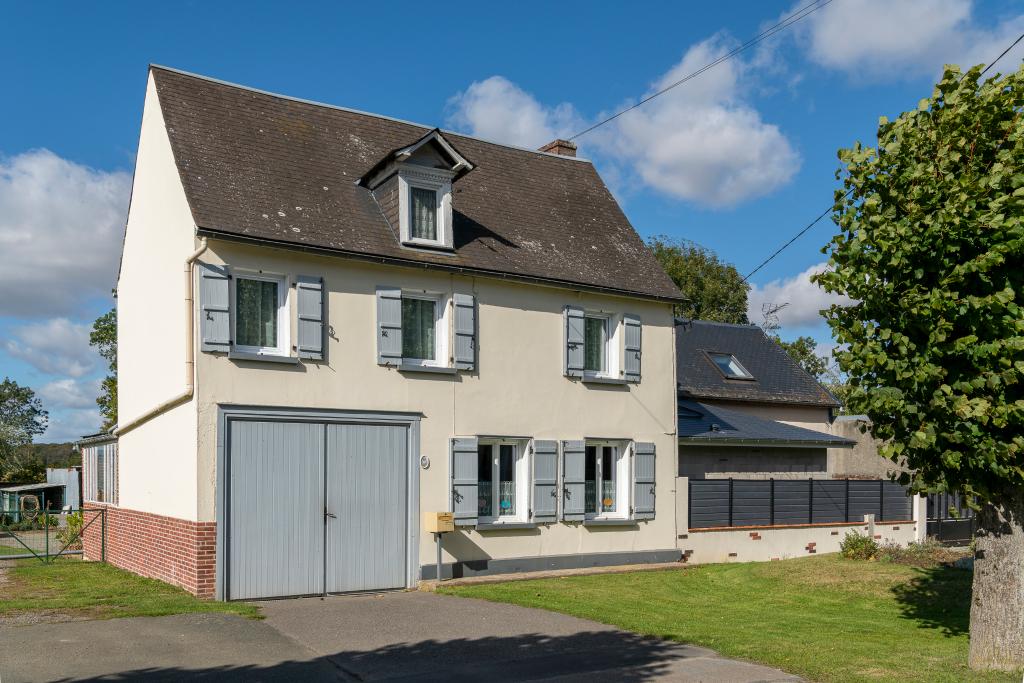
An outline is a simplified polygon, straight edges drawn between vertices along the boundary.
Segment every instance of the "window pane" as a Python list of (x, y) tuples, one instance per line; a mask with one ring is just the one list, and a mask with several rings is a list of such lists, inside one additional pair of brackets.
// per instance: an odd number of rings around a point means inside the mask
[(278, 346), (277, 337), (278, 282), (238, 278), (236, 290), (236, 345), (264, 348), (274, 348)]
[(610, 446), (606, 446), (602, 448), (602, 463), (601, 472), (602, 476), (601, 495), (601, 510), (604, 512), (611, 512), (616, 510), (616, 490), (615, 479), (616, 469), (615, 448)]
[(593, 513), (598, 511), (597, 504), (597, 480), (598, 462), (597, 464), (598, 450), (596, 446), (587, 446), (585, 450), (585, 488), (584, 507), (586, 512)]
[(515, 503), (516, 486), (515, 481), (515, 447), (510, 444), (500, 444), (499, 449), (499, 461), (498, 465), (499, 477), (499, 506), (501, 515), (514, 515), (516, 510)]
[(479, 505), (478, 514), (483, 517), (493, 517), (493, 445), (478, 445), (478, 485)]
[(604, 363), (606, 340), (606, 319), (587, 317), (585, 321), (585, 337), (584, 342), (585, 370), (592, 372), (602, 372), (606, 369)]
[(105, 500), (104, 494), (105, 492), (105, 446), (96, 446), (96, 470), (95, 474), (96, 488), (96, 500), (101, 502)]
[(712, 359), (725, 375), (729, 377), (748, 377), (750, 376), (734, 357), (730, 354), (715, 353), (710, 355)]
[(412, 187), (410, 189), (412, 209), (411, 237), (415, 239), (437, 240), (436, 220), (437, 216), (437, 193), (433, 190)]
[(430, 300), (402, 297), (402, 354), (404, 358), (424, 360), (435, 360), (435, 315), (436, 301)]

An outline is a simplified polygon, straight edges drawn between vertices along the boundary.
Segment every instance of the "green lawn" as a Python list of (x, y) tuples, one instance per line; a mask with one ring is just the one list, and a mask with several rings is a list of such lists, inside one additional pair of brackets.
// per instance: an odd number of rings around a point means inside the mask
[(817, 681), (1021, 681), (1020, 675), (980, 675), (967, 669), (970, 572), (945, 566), (923, 569), (892, 563), (845, 560), (833, 555), (776, 562), (708, 565), (675, 570), (596, 575), (449, 587), (441, 588), (444, 593), (553, 610), (609, 624), (631, 631), (713, 648), (724, 655), (764, 663)]
[(0, 583), (0, 616), (13, 616), (25, 612), (54, 612), (99, 619), (120, 617), (153, 616), (183, 613), (212, 612), (227, 612), (249, 617), (259, 617), (258, 607), (247, 603), (206, 601), (198, 599), (183, 590), (155, 580), (144, 578), (103, 563), (68, 559), (45, 564), (37, 560), (0, 561), (0, 572), (5, 572), (6, 582)]

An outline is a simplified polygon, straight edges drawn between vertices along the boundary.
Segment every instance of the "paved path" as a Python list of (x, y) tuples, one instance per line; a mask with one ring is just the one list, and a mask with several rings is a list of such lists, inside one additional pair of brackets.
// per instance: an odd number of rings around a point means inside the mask
[(246, 681), (418, 681), (463, 680), (510, 681), (533, 680), (568, 681), (794, 681), (798, 679), (773, 669), (723, 658), (709, 650), (644, 638), (596, 623), (549, 612), (425, 593), (395, 593), (379, 595), (262, 602), (266, 620), (257, 621), (224, 614), (184, 615), (0, 628), (0, 679), (5, 683), (51, 680), (79, 680), (101, 677), (111, 680), (178, 680), (199, 678)]

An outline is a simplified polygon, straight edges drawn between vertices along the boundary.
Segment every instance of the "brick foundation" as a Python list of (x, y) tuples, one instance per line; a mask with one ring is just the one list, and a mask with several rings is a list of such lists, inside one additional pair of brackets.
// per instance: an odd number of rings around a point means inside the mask
[[(196, 522), (116, 507), (90, 503), (89, 508), (106, 507), (106, 539), (105, 558), (110, 564), (140, 575), (160, 580), (182, 588), (199, 597), (210, 598), (214, 595), (216, 539), (216, 522)], [(83, 548), (86, 559), (97, 560), (101, 559), (102, 533), (101, 520), (97, 520), (83, 533)]]

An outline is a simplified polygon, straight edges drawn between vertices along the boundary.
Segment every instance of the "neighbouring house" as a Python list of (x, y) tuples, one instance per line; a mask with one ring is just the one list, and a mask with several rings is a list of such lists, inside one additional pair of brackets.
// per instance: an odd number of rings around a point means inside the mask
[(46, 468), (46, 481), (37, 483), (12, 486), (0, 488), (0, 519), (11, 523), (20, 522), (25, 511), (31, 516), (36, 514), (41, 510), (48, 510), (55, 513), (63, 511), (76, 510), (81, 507), (80, 486), (81, 470), (75, 466), (71, 468)]
[(854, 440), (831, 434), (831, 425), (839, 402), (757, 326), (691, 320), (677, 324), (677, 377), (679, 396), (679, 475), (695, 479), (731, 478), (788, 479), (829, 478), (828, 449), (852, 449)]
[(842, 537), (851, 530), (901, 544), (924, 537), (925, 527), (923, 499), (908, 496), (905, 488), (876, 472), (855, 480), (834, 469), (837, 454), (860, 448), (860, 442), (832, 430), (838, 401), (757, 326), (690, 320), (676, 323), (676, 353), (678, 396), (678, 479), (676, 484), (679, 543), (685, 562), (768, 560), (837, 550)]
[[(106, 507), (106, 560), (206, 596), (236, 599), (402, 588), (435, 576), (435, 546), (422, 515), (451, 510), (456, 527), (444, 536), (443, 574), (454, 575), (676, 560), (676, 407), (674, 307), (681, 295), (642, 242), (590, 162), (576, 157), (573, 143), (557, 141), (535, 152), (389, 118), (273, 94), (155, 66), (150, 68), (117, 291), (119, 389), (117, 443), (101, 439), (85, 450), (86, 500)], [(88, 529), (85, 554), (96, 555), (99, 530)]]

